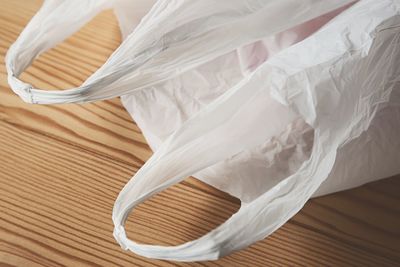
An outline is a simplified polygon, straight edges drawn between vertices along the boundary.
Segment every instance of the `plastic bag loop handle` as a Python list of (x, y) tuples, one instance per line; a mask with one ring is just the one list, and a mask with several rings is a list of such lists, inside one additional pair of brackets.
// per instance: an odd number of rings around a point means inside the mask
[[(260, 76), (254, 74), (241, 82), (203, 110), (192, 117), (170, 136), (137, 173), (124, 187), (116, 200), (113, 212), (114, 230), (114, 236), (124, 249), (129, 249), (140, 255), (153, 258), (177, 260), (202, 260), (217, 259), (222, 254), (231, 250), (223, 247), (232, 245), (224, 233), (231, 228), (231, 220), (247, 210), (242, 206), (240, 210), (224, 223), (201, 238), (173, 247), (142, 245), (136, 243), (128, 239), (124, 228), (125, 220), (132, 209), (155, 194), (181, 181), (185, 178), (246, 149), (255, 146), (280, 133), (293, 121), (300, 116), (271, 97), (269, 90), (255, 86), (259, 83)], [(282, 115), (277, 119), (266, 122), (263, 114), (276, 112)], [(242, 127), (235, 130), (234, 134), (229, 134), (237, 121), (242, 121)], [(266, 125), (255, 132), (246, 130), (261, 124)], [(249, 112), (256, 115), (252, 118), (248, 118)], [(235, 108), (241, 105), (241, 109)]]
[[(50, 91), (34, 89), (33, 86), (20, 80), (18, 77), (32, 62), (37, 57), (42, 53), (53, 47), (75, 32), (102, 10), (107, 9), (112, 7), (112, 1), (102, 0), (91, 0), (87, 1), (73, 0), (64, 1), (54, 0), (45, 0), (42, 6), (25, 28), (16, 41), (10, 48), (7, 54), (5, 61), (8, 74), (8, 82), (15, 93), (21, 97), (25, 102), (32, 103), (41, 103), (45, 104), (50, 103), (83, 102), (86, 96), (92, 87), (101, 86), (101, 84), (89, 84), (61, 91)], [(60, 10), (62, 10), (63, 16), (58, 16)], [(78, 9), (73, 7), (77, 5), (82, 7)], [(47, 37), (51, 35), (52, 39)]]
[[(154, 35), (162, 38), (154, 51), (146, 51), (151, 42), (142, 43), (141, 47), (135, 57), (133, 62), (127, 61), (123, 64), (119, 64), (118, 68), (108, 68), (102, 77), (99, 71), (79, 87), (61, 91), (49, 91), (35, 89), (30, 85), (19, 80), (18, 76), (38, 55), (56, 45), (81, 27), (85, 23), (102, 10), (113, 6), (113, 1), (105, 0), (89, 0), (85, 1), (77, 0), (64, 1), (48, 0), (30, 22), (10, 49), (6, 58), (6, 66), (8, 73), (8, 80), (11, 87), (24, 101), (31, 103), (47, 104), (56, 103), (88, 102), (114, 97), (133, 91), (126, 88), (129, 82), (114, 88), (111, 84), (120, 78), (132, 72), (146, 61), (151, 59), (154, 53), (160, 53), (159, 49), (168, 51), (163, 43), (166, 39), (172, 42), (175, 38), (173, 25)], [(277, 6), (282, 9), (295, 5), (291, 13), (296, 14), (296, 10), (302, 10), (302, 6), (306, 4), (314, 5), (315, 9), (294, 17), (290, 24), (295, 25), (354, 1), (355, 0), (336, 0), (331, 3), (327, 4), (320, 0), (309, 0), (303, 3), (293, 0), (263, 2), (253, 1), (255, 6), (267, 10), (271, 6)], [(221, 46), (213, 52), (213, 58), (247, 43), (286, 29), (275, 26), (271, 29), (263, 27), (264, 23), (270, 19), (277, 19), (272, 15), (257, 22), (253, 20), (247, 24), (243, 23), (245, 27), (241, 30), (247, 31), (247, 27), (260, 27), (261, 31), (243, 39), (235, 35), (229, 35)], [(210, 59), (204, 49), (196, 55), (189, 54), (177, 62), (167, 71), (163, 71), (162, 75), (153, 74), (151, 79), (135, 89), (143, 88), (171, 78)], [(148, 29), (142, 26), (143, 30), (138, 38), (150, 38), (153, 36), (142, 36)], [(227, 30), (238, 26), (234, 23), (227, 28), (221, 27), (220, 31)], [(251, 11), (255, 18), (262, 16), (255, 9)], [(160, 1), (155, 4), (162, 6), (168, 5), (168, 1)], [(155, 66), (161, 65), (165, 60), (160, 59), (159, 61), (154, 61)], [(150, 12), (153, 16), (159, 13), (156, 7)], [(123, 54), (127, 51), (124, 45), (119, 52)], [(173, 55), (167, 53), (166, 57), (173, 61)], [(172, 35), (171, 36), (163, 35), (164, 30)], [(238, 15), (238, 22), (239, 18), (246, 17), (246, 14)], [(200, 32), (203, 24), (199, 24), (198, 35)], [(131, 83), (141, 83), (136, 80), (130, 80)], [(209, 39), (215, 39), (215, 35), (210, 35)], [(196, 44), (197, 40), (195, 37), (192, 44)], [(179, 49), (185, 50), (181, 43)], [(230, 42), (232, 37), (235, 42)], [(79, 9), (73, 7), (79, 5)], [(203, 18), (207, 23), (207, 17)], [(159, 23), (163, 22), (162, 17)], [(190, 67), (188, 62), (192, 62)], [(60, 12), (64, 15), (59, 16)]]

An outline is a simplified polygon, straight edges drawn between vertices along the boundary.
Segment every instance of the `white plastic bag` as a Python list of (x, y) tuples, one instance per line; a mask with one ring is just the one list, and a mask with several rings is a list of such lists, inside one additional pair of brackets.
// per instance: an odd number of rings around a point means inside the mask
[[(116, 201), (113, 213), (115, 228), (114, 235), (121, 246), (147, 257), (185, 261), (216, 259), (264, 238), (283, 224), (299, 210), (310, 197), (330, 193), (400, 173), (400, 99), (399, 80), (400, 0), (394, 0), (346, 0), (265, 0), (213, 0), (147, 1), (143, 0), (87, 1), (81, 0), (63, 1), (47, 0), (8, 52), (6, 62), (10, 86), (24, 101), (42, 104), (91, 101), (118, 96), (141, 128), (155, 153), (124, 188)], [(199, 239), (174, 247), (141, 245), (127, 239), (123, 225), (130, 211), (140, 202), (191, 175), (242, 199), (241, 209), (222, 225)], [(66, 38), (101, 10), (114, 7), (123, 33), (124, 41), (103, 66), (78, 88), (61, 91), (38, 90), (18, 79), (19, 74), (40, 54)]]

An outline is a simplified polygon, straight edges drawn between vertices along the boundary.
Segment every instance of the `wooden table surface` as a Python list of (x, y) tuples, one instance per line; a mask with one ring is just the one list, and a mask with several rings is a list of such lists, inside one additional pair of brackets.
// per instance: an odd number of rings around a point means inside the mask
[[(8, 48), (40, 6), (41, 0), (0, 0), (0, 239), (0, 266), (184, 266), (188, 265), (199, 266), (400, 266), (400, 180), (394, 177), (363, 186), (359, 188), (311, 200), (298, 214), (271, 236), (243, 250), (217, 261), (188, 264), (147, 259), (122, 250), (113, 239), (111, 213), (116, 196), (123, 186), (150, 156), (151, 152), (139, 130), (117, 99), (81, 105), (33, 105), (22, 102), (10, 89), (7, 83), (4, 56)], [(172, 245), (179, 244), (196, 238), (216, 227), (238, 210), (240, 204), (238, 200), (190, 177), (141, 205), (130, 217), (127, 228), (131, 238), (141, 243)], [(77, 33), (54, 49), (43, 55), (22, 75), (22, 79), (40, 88), (63, 89), (79, 85), (104, 62), (121, 41), (118, 26), (112, 11), (103, 12)]]

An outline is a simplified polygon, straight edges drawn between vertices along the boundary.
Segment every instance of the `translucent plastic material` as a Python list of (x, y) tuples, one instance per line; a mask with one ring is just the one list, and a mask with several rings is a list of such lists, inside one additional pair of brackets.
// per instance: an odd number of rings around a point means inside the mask
[[(147, 1), (143, 0), (89, 1), (79, 0), (65, 1), (47, 0), (7, 53), (6, 62), (10, 87), (25, 101), (38, 104), (85, 102), (120, 96), (124, 105), (138, 124), (155, 153), (126, 185), (117, 198), (113, 212), (114, 236), (121, 246), (146, 257), (184, 261), (213, 260), (247, 246), (269, 235), (299, 211), (310, 197), (336, 192), (399, 173), (400, 169), (400, 50), (400, 0), (362, 0), (358, 1), (332, 0), (232, 0), (228, 1), (210, 0)], [(142, 201), (191, 175), (241, 199), (242, 203), (240, 210), (219, 227), (196, 240), (177, 246), (169, 247), (137, 244), (126, 237), (124, 223), (131, 210)], [(61, 91), (37, 90), (17, 78), (34, 58), (66, 38), (104, 8), (114, 8), (121, 26), (124, 41), (103, 66), (78, 88)]]

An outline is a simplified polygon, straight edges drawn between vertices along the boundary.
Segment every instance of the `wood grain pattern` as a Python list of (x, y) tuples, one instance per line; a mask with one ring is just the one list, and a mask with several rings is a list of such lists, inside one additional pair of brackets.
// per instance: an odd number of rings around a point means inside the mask
[[(0, 219), (0, 266), (247, 266), (400, 266), (400, 179), (394, 177), (336, 194), (311, 200), (296, 216), (270, 237), (248, 248), (217, 261), (187, 264), (147, 259), (121, 250), (112, 237), (113, 228), (111, 218), (113, 203), (118, 193), (133, 174), (152, 155), (141, 133), (117, 99), (81, 105), (52, 105), (45, 106), (24, 104), (7, 86), (4, 58), (7, 49), (39, 7), (42, 1), (0, 0)], [(127, 227), (130, 238), (142, 243), (172, 245), (182, 243), (200, 236), (223, 222), (240, 207), (239, 201), (190, 177), (183, 182), (163, 192), (140, 206), (130, 217)], [(61, 89), (77, 86), (101, 65), (120, 43), (118, 26), (111, 10), (101, 14), (77, 33), (55, 48), (42, 56), (22, 75), (22, 79), (40, 88)]]

